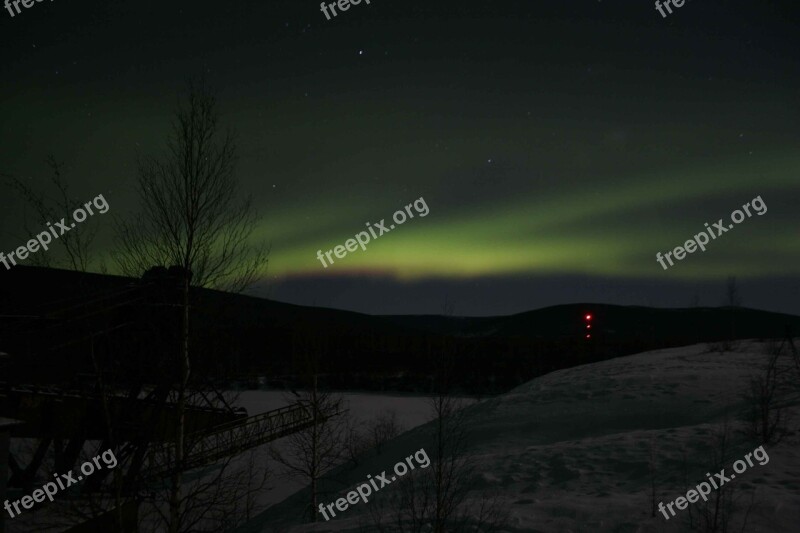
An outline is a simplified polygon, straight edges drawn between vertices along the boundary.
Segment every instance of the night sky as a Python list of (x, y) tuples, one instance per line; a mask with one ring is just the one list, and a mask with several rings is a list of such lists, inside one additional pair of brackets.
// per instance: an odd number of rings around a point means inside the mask
[[(49, 174), (43, 160), (50, 152), (66, 164), (80, 204), (102, 192), (112, 208), (106, 218), (86, 221), (101, 225), (100, 252), (111, 246), (110, 215), (125, 217), (134, 206), (135, 156), (156, 153), (165, 143), (171, 113), (187, 78), (203, 74), (217, 90), (224, 123), (239, 132), (239, 180), (264, 215), (255, 237), (273, 244), (268, 274), (250, 293), (284, 301), (377, 313), (439, 313), (446, 298), (459, 316), (507, 314), (557, 304), (583, 301), (672, 307), (722, 304), (726, 276), (737, 276), (745, 306), (800, 314), (800, 38), (798, 8), (791, 2), (718, 2), (690, 0), (664, 19), (649, 1), (422, 1), (374, 0), (354, 6), (328, 22), (316, 0), (207, 2), (197, 1), (54, 0), (37, 3), (12, 18), (5, 9), (0, 14), (0, 171), (43, 183)], [(769, 211), (748, 219), (666, 271), (656, 262), (656, 253), (670, 251), (698, 233), (760, 194)], [(423, 196), (429, 210), (325, 269), (316, 257), (375, 223)], [(2, 188), (0, 250), (10, 251), (31, 238), (22, 228), (26, 212), (18, 198)]]

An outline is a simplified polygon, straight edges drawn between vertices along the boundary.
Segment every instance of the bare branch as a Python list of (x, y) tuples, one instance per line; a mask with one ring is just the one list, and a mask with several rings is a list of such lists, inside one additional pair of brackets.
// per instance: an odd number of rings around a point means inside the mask
[[(70, 192), (70, 188), (62, 172), (63, 164), (59, 163), (53, 155), (48, 155), (45, 162), (51, 171), (50, 183), (56, 193), (56, 198), (49, 198), (44, 191), (36, 189), (19, 177), (5, 175), (7, 185), (17, 192), (34, 213), (35, 225), (25, 221), (24, 228), (29, 238), (46, 229), (46, 224), (58, 221), (73, 211), (81, 203)], [(92, 257), (91, 251), (100, 226), (90, 224), (79, 224), (72, 228), (69, 233), (62, 234), (58, 240), (52, 241), (51, 247), (60, 246), (66, 255), (68, 268), (85, 273), (89, 269)], [(51, 254), (47, 253), (31, 254), (30, 263), (39, 266), (52, 266), (56, 264)]]
[(191, 85), (188, 96), (176, 111), (165, 153), (159, 158), (141, 158), (138, 163), (137, 191), (140, 201), (141, 215), (130, 221), (118, 223), (116, 261), (123, 274), (139, 277), (152, 266), (178, 265), (192, 272), (192, 285), (240, 292), (251, 285), (266, 268), (269, 249), (264, 245), (253, 245), (250, 240), (260, 220), (254, 209), (251, 197), (240, 198), (239, 187), (235, 174), (237, 158), (235, 135), (229, 131), (221, 131), (218, 121), (216, 98), (201, 85)]

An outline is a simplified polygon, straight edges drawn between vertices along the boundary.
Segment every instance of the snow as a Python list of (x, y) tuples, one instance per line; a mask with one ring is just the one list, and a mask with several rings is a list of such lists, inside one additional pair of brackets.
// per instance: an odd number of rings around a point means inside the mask
[[(429, 404), (429, 397), (412, 395), (385, 395), (342, 392), (338, 394), (343, 397), (349, 410), (349, 414), (356, 420), (367, 422), (375, 418), (384, 411), (395, 410), (400, 428), (408, 430), (428, 422), (431, 418)], [(304, 487), (302, 480), (282, 478), (283, 468), (269, 457), (267, 452), (271, 446), (282, 452), (286, 451), (286, 438), (259, 447), (256, 451), (260, 460), (265, 462), (273, 474), (264, 491), (256, 497), (258, 505), (266, 507), (277, 504)], [(288, 405), (297, 399), (292, 394), (279, 391), (243, 391), (239, 397), (237, 404), (246, 408), (250, 416)], [(240, 455), (234, 462), (232, 468), (236, 467), (237, 461), (245, 462), (245, 455)], [(465, 403), (473, 400), (464, 399)]]
[[(355, 419), (369, 421), (386, 410), (394, 409), (401, 428), (410, 429), (430, 420), (427, 397), (412, 395), (386, 395), (351, 393), (341, 393)], [(266, 486), (255, 498), (256, 505), (265, 508), (280, 502), (303, 487), (303, 483), (297, 480), (288, 480), (280, 476), (282, 472), (281, 467), (269, 457), (270, 446), (285, 451), (285, 438), (256, 448), (253, 452), (259, 463), (265, 464), (273, 473)], [(69, 505), (68, 493), (58, 495), (55, 501), (41, 503), (5, 524), (8, 533), (35, 531), (40, 529), (39, 524), (49, 523), (64, 516)], [(240, 392), (236, 405), (246, 407), (250, 416), (288, 405), (297, 399), (294, 395), (281, 391), (249, 390)], [(26, 463), (32, 457), (36, 441), (32, 439), (12, 439), (12, 451)], [(249, 457), (245, 452), (232, 460), (231, 470), (247, 465)], [(187, 474), (186, 479), (195, 479), (197, 475), (212, 475), (217, 471), (212, 467)], [(99, 445), (97, 441), (88, 441), (85, 448), (87, 454), (93, 454)], [(143, 502), (140, 517), (149, 515), (148, 502)], [(149, 519), (145, 519), (144, 531), (150, 526)], [(54, 469), (49, 456), (48, 470)]]
[[(735, 419), (742, 416), (749, 375), (760, 373), (766, 346), (754, 341), (740, 342), (733, 352), (709, 352), (706, 344), (653, 351), (553, 372), (524, 384), (500, 396), (476, 402), (467, 399), (464, 414), (470, 434), (468, 452), (476, 466), (477, 482), (473, 496), (496, 490), (511, 511), (508, 532), (602, 532), (659, 533), (689, 531), (686, 510), (668, 521), (659, 513), (651, 517), (650, 481), (651, 452), (655, 457), (657, 501), (669, 503), (704, 481), (706, 472), (714, 472), (710, 452), (714, 436), (727, 417), (736, 431)], [(763, 444), (770, 460), (765, 466), (755, 464), (730, 483), (741, 492), (757, 489), (745, 532), (800, 532), (800, 434), (797, 430), (800, 400), (791, 401), (789, 425), (793, 432), (777, 445), (752, 441), (733, 430), (733, 450), (724, 465), (729, 474), (733, 462)], [(357, 466), (343, 465), (326, 476), (319, 502), (331, 503), (370, 475), (377, 475), (420, 449), (432, 450), (429, 398), (417, 396), (343, 393), (353, 417), (366, 421), (392, 408), (406, 431), (386, 445), (381, 455), (368, 451)], [(308, 499), (302, 480), (287, 480), (267, 452), (271, 446), (286, 451), (286, 438), (257, 448), (258, 461), (266, 463), (274, 474), (256, 498), (264, 511), (238, 530), (242, 533), (370, 531), (362, 526), (375, 501), (355, 505), (328, 522), (304, 523), (303, 509)], [(252, 415), (292, 403), (295, 397), (280, 391), (243, 391), (237, 401)], [(39, 505), (35, 515), (57, 514), (63, 501)], [(8, 531), (20, 531), (30, 516), (13, 520)], [(234, 467), (248, 464), (247, 452), (234, 459)], [(786, 355), (781, 364), (786, 367), (791, 363)]]
[[(385, 410), (396, 410), (399, 421), (405, 428), (409, 429), (429, 421), (430, 417), (427, 401), (427, 397), (412, 395), (387, 395), (348, 393), (340, 393), (347, 402), (352, 415), (363, 420), (373, 419)], [(279, 391), (242, 391), (237, 404), (246, 408), (250, 416), (285, 406), (297, 400), (292, 394)]]
[[(728, 416), (732, 424), (745, 407), (742, 398), (750, 375), (758, 373), (764, 357), (762, 344), (742, 341), (733, 353), (708, 352), (706, 344), (654, 351), (557, 371), (531, 381), (503, 395), (465, 408), (471, 436), (470, 447), (483, 486), (479, 490), (498, 490), (511, 510), (509, 532), (657, 532), (688, 531), (686, 509), (667, 522), (661, 514), (651, 517), (649, 460), (651, 445), (656, 458), (657, 500), (669, 503), (706, 479), (704, 474), (711, 470), (710, 448), (714, 434)], [(800, 450), (797, 430), (778, 444), (763, 445), (770, 459), (768, 465), (755, 464), (730, 483), (738, 490), (758, 489), (746, 531), (799, 531), (800, 517)], [(270, 509), (240, 531), (356, 531), (369, 503), (356, 505), (327, 523), (303, 524), (300, 517), (305, 499), (300, 493)], [(346, 487), (363, 481), (368, 473), (381, 472), (420, 448), (433, 446), (426, 425), (410, 430), (389, 443), (382, 455), (369, 454), (358, 468), (334, 472)], [(733, 430), (733, 458), (723, 464), (730, 473), (732, 462), (765, 443), (749, 440)], [(337, 493), (319, 498), (327, 502), (344, 495), (346, 488)], [(797, 415), (796, 401), (790, 414)], [(789, 427), (796, 428), (796, 415)]]

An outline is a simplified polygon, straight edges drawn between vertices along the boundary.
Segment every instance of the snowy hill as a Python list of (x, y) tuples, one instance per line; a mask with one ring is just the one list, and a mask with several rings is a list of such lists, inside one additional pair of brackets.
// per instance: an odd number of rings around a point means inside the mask
[[(655, 486), (656, 502), (669, 503), (706, 480), (706, 472), (718, 472), (713, 463), (724, 421), (729, 418), (729, 445), (722, 464), (730, 476), (733, 462), (762, 445), (770, 461), (762, 466), (757, 462), (726, 485), (725, 496), (732, 496), (729, 531), (742, 531), (742, 520), (747, 516), (745, 531), (796, 532), (800, 523), (800, 441), (797, 394), (791, 404), (790, 434), (778, 444), (767, 444), (746, 438), (739, 430), (746, 404), (741, 396), (749, 387), (748, 376), (761, 373), (766, 345), (754, 342), (743, 342), (731, 352), (709, 352), (706, 345), (654, 351), (557, 371), (529, 382), (501, 396), (475, 404), (464, 411), (470, 433), (468, 452), (476, 463), (479, 480), (472, 495), (497, 489), (510, 510), (507, 532), (628, 532), (705, 531), (697, 526), (703, 501), (690, 504), (694, 527), (689, 525), (689, 510), (680, 510), (668, 521), (659, 513), (651, 517), (651, 481)], [(377, 500), (356, 505), (327, 522), (303, 525), (301, 515), (308, 493), (299, 493), (269, 510), (241, 531), (376, 531), (366, 513)], [(391, 469), (394, 463), (422, 448), (433, 450), (431, 423), (398, 436), (379, 456), (371, 455), (356, 469), (343, 468), (331, 474), (322, 502), (333, 502), (371, 474)], [(790, 356), (781, 356), (780, 365), (788, 369), (793, 364)]]

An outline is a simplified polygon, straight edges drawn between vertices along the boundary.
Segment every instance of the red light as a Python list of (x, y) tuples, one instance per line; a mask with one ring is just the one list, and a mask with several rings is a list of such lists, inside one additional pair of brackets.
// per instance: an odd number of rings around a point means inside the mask
[(590, 333), (589, 335), (588, 333), (586, 336), (587, 339), (590, 339), (591, 337)]
[(590, 320), (592, 319), (592, 315), (591, 314), (587, 314), (585, 317), (586, 320)]
[(591, 329), (591, 325), (589, 324), (587, 324), (586, 327), (587, 329)]

